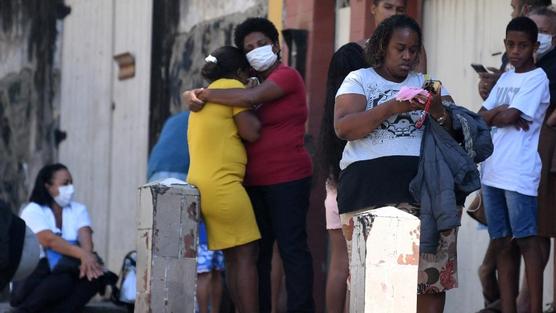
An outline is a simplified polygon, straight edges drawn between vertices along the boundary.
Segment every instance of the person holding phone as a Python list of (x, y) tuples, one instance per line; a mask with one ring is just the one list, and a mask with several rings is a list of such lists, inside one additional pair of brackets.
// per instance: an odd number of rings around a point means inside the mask
[[(351, 238), (353, 230), (353, 217), (356, 213), (387, 205), (391, 205), (417, 216), (420, 208), (409, 191), (409, 185), (418, 172), (424, 128), (417, 128), (415, 124), (421, 117), (426, 99), (421, 98), (417, 101), (397, 101), (395, 97), (403, 86), (422, 87), (426, 81), (425, 75), (413, 71), (422, 49), (422, 35), (420, 27), (413, 19), (404, 15), (395, 15), (383, 21), (368, 42), (367, 58), (372, 66), (351, 72), (342, 83), (336, 95), (334, 118), (334, 127), (338, 137), (347, 140), (340, 163), (341, 174), (337, 183), (339, 212), (349, 255), (351, 248)], [(439, 236), (439, 241), (431, 243), (435, 247), (428, 250), (423, 248), (419, 266), (419, 275), (417, 312), (443, 312), (446, 291), (457, 286), (456, 229), (451, 229)], [(429, 117), (441, 124), (447, 130), (451, 129), (452, 121), (442, 101), (454, 103), (444, 88), (439, 93), (433, 94)], [(421, 228), (433, 226), (423, 224)]]

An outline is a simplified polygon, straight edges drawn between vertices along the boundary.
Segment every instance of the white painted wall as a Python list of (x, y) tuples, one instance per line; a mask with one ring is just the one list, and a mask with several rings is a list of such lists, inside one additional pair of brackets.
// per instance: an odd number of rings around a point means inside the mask
[(349, 42), (350, 36), (350, 31), (351, 7), (349, 6), (337, 9), (335, 15), (335, 50), (339, 49), (343, 45)]
[[(479, 109), (482, 103), (477, 91), (478, 76), (469, 65), (472, 63), (481, 63), (487, 66), (500, 67), (500, 55), (492, 56), (492, 54), (504, 51), (503, 41), (506, 26), (511, 18), (510, 0), (424, 0), (423, 30), (428, 63), (428, 71), (433, 77), (440, 79), (455, 99), (456, 103), (475, 111)], [(481, 263), (488, 243), (488, 234), (486, 230), (477, 230), (477, 223), (464, 214), (458, 238), (459, 288), (453, 291), (448, 292), (445, 312), (456, 313), (464, 313), (475, 312), (482, 307), (482, 295), (477, 273), (478, 267)], [(545, 273), (544, 302), (551, 302), (553, 297), (553, 259), (551, 259)]]
[[(65, 19), (62, 48), (61, 127), (69, 135), (60, 147), (60, 161), (68, 165), (77, 187), (77, 200), (87, 205), (92, 218), (96, 248), (112, 270), (118, 271), (126, 252), (135, 248), (135, 214), (137, 206), (137, 188), (145, 182), (148, 138), (149, 95), (152, 21), (152, 0), (85, 1), (67, 0), (67, 4), (73, 9)], [(135, 57), (136, 73), (134, 78), (123, 81), (117, 80), (117, 67), (112, 55), (130, 51)]]
[(112, 120), (111, 103), (112, 99), (113, 43), (113, 1), (88, 1), (70, 0), (65, 3), (71, 7), (71, 13), (64, 20), (64, 29), (62, 43), (60, 128), (67, 132), (67, 139), (60, 144), (59, 160), (68, 166), (72, 174), (76, 188), (76, 200), (87, 205), (91, 216), (94, 229), (94, 242), (97, 250), (104, 259), (108, 256), (107, 243), (109, 239), (108, 228), (108, 219), (110, 207), (110, 147)]

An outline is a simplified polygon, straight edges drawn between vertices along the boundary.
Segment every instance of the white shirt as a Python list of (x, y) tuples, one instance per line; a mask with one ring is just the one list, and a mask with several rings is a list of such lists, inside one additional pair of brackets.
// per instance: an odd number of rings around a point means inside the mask
[[(21, 217), (25, 222), (26, 224), (35, 234), (45, 230), (51, 230), (54, 234), (59, 235), (64, 239), (70, 241), (77, 241), (79, 229), (87, 226), (91, 226), (90, 218), (85, 205), (77, 202), (71, 202), (69, 206), (62, 209), (62, 229), (60, 230), (56, 225), (54, 213), (52, 211), (48, 206), (41, 206), (34, 202), (30, 202), (23, 209), (21, 213)], [(44, 257), (44, 247), (41, 247), (41, 257)]]
[[(350, 141), (345, 146), (340, 164), (342, 170), (354, 162), (374, 159), (387, 156), (419, 156), (423, 130), (415, 128), (415, 122), (421, 118), (422, 110), (418, 110), (389, 117), (377, 128), (364, 138)], [(426, 79), (422, 73), (411, 72), (403, 82), (399, 83), (388, 81), (381, 76), (372, 68), (366, 68), (351, 72), (344, 80), (335, 97), (346, 94), (359, 94), (364, 96), (367, 100), (366, 110), (369, 110), (395, 97), (402, 86), (415, 87), (422, 87)], [(441, 95), (447, 95), (446, 89), (442, 88)]]
[(528, 131), (518, 130), (513, 126), (499, 128), (493, 127), (491, 132), (494, 146), (493, 154), (482, 163), (482, 183), (488, 186), (520, 193), (525, 195), (536, 196), (540, 179), (541, 165), (541, 160), (537, 150), (540, 131), (547, 108), (550, 102), (549, 82), (545, 73), (540, 67), (531, 71), (523, 73), (515, 73), (515, 69), (503, 73), (483, 104), (484, 109), (490, 110), (501, 105), (508, 104), (510, 108), (517, 108), (522, 114), (522, 118), (531, 122)]

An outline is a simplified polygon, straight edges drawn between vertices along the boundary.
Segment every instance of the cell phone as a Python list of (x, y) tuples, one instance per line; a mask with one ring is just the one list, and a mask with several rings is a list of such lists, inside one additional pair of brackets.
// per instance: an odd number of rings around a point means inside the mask
[(484, 65), (480, 64), (471, 64), (471, 66), (478, 74), (481, 73), (488, 73), (488, 71), (486, 67)]
[(424, 89), (434, 94), (439, 94), (440, 90), (441, 90), (442, 84), (439, 80), (426, 80), (423, 85), (423, 89)]

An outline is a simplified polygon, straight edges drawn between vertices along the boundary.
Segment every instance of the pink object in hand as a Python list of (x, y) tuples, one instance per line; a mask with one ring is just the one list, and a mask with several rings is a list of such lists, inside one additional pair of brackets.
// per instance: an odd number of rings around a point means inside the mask
[(427, 97), (431, 94), (426, 90), (418, 87), (412, 87), (403, 86), (400, 90), (396, 96), (396, 100), (401, 101), (406, 101), (411, 100), (417, 96), (418, 95), (422, 95)]

